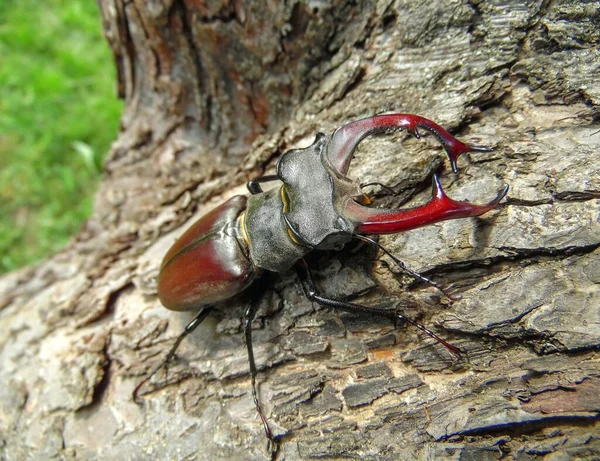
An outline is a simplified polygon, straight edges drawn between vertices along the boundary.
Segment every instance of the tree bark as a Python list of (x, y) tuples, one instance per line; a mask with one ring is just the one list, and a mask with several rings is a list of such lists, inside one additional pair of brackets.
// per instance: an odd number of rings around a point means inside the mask
[[(261, 397), (268, 419), (282, 440), (280, 459), (349, 458), (374, 459), (536, 459), (598, 459), (600, 455), (600, 258), (600, 125), (600, 9), (596, 1), (426, 1), (333, 2), (145, 1), (99, 0), (103, 23), (119, 72), (119, 93), (127, 102), (120, 133), (107, 158), (93, 216), (65, 250), (43, 262), (0, 278), (0, 448), (3, 459), (268, 459), (265, 436), (254, 409), (242, 329), (243, 297), (226, 302), (183, 344), (167, 374), (158, 373), (144, 391), (142, 407), (132, 402), (131, 391), (160, 361), (192, 314), (172, 313), (161, 307), (156, 295), (156, 277), (162, 257), (174, 239), (197, 217), (243, 188), (249, 178), (272, 171), (279, 154), (293, 147), (308, 145), (319, 130), (327, 134), (345, 123), (385, 111), (416, 113), (437, 121), (464, 141), (494, 147), (494, 152), (461, 159), (458, 177), (446, 168), (442, 179), (451, 197), (486, 202), (506, 183), (512, 187), (505, 205), (481, 218), (452, 221), (381, 239), (381, 243), (411, 267), (447, 286), (461, 299), (452, 303), (400, 273), (387, 258), (362, 249), (314, 256), (313, 267), (321, 289), (331, 295), (373, 304), (392, 301), (408, 306), (403, 313), (429, 326), (466, 353), (459, 359), (409, 326), (322, 309), (304, 299), (294, 274), (281, 274), (264, 297), (254, 331)], [(427, 200), (431, 175), (442, 163), (439, 146), (399, 134), (374, 137), (362, 143), (351, 168), (352, 177), (391, 184), (401, 194), (380, 201), (390, 207)]]

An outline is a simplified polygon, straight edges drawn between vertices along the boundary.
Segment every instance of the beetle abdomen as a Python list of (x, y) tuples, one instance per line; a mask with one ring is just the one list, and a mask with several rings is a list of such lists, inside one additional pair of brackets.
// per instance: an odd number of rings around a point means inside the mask
[(244, 242), (239, 239), (238, 218), (246, 206), (246, 196), (235, 196), (195, 222), (174, 244), (164, 258), (158, 278), (158, 296), (165, 307), (177, 311), (197, 309), (202, 306), (225, 300), (244, 290), (254, 280), (257, 270), (248, 258)]

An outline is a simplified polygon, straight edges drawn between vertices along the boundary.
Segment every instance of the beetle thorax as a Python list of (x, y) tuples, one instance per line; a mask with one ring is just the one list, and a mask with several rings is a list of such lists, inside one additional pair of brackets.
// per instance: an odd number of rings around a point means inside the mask
[(251, 259), (258, 266), (268, 270), (279, 272), (287, 270), (299, 259), (313, 249), (339, 249), (350, 240), (355, 227), (352, 222), (342, 217), (338, 212), (341, 202), (361, 193), (353, 182), (337, 173), (330, 165), (326, 156), (327, 137), (320, 133), (313, 144), (307, 148), (288, 151), (280, 159), (277, 166), (277, 175), (283, 183), (282, 187), (249, 197), (245, 225), (249, 242)]

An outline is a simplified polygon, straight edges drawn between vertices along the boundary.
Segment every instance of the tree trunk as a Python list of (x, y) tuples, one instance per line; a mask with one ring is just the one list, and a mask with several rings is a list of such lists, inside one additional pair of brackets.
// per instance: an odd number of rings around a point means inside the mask
[[(93, 216), (65, 250), (44, 262), (0, 278), (0, 447), (3, 459), (268, 459), (265, 436), (254, 409), (242, 329), (243, 297), (224, 304), (182, 345), (166, 376), (162, 371), (143, 390), (141, 407), (132, 402), (132, 389), (158, 364), (191, 316), (162, 309), (156, 295), (156, 277), (162, 257), (176, 236), (195, 218), (242, 189), (247, 179), (271, 171), (281, 152), (311, 143), (318, 130), (328, 134), (347, 122), (385, 111), (421, 114), (452, 130), (464, 141), (495, 147), (493, 152), (461, 159), (458, 177), (446, 169), (442, 177), (451, 197), (485, 202), (507, 182), (512, 187), (505, 205), (481, 218), (452, 221), (381, 239), (381, 243), (411, 267), (442, 283), (462, 298), (450, 303), (428, 287), (414, 284), (386, 258), (361, 249), (314, 257), (316, 282), (330, 295), (371, 303), (414, 300), (403, 313), (426, 324), (465, 352), (459, 359), (409, 326), (323, 309), (304, 299), (294, 274), (281, 274), (266, 294), (254, 330), (261, 397), (268, 419), (281, 440), (281, 459), (346, 458), (377, 459), (535, 459), (600, 458), (600, 258), (600, 125), (600, 8), (597, 1), (519, 1), (241, 2), (147, 1), (99, 0), (103, 23), (119, 69), (119, 94), (127, 100), (121, 132), (108, 157)], [(439, 146), (400, 135), (374, 137), (360, 145), (350, 173), (362, 182), (381, 181), (403, 193), (380, 202), (390, 206), (428, 199), (431, 173), (442, 165)]]

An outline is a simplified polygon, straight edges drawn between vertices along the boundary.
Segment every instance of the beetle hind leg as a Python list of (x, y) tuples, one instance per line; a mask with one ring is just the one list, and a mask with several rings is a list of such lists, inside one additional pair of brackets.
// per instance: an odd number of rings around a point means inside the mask
[(168, 371), (168, 365), (170, 361), (174, 356), (181, 342), (199, 326), (208, 316), (213, 309), (213, 306), (207, 306), (199, 312), (197, 316), (189, 323), (178, 337), (166, 356), (152, 372), (147, 376), (137, 385), (132, 394), (134, 402), (140, 404), (139, 397), (139, 393), (142, 388), (160, 369), (165, 368), (165, 375)]
[(260, 281), (254, 287), (254, 293), (252, 293), (251, 299), (246, 309), (245, 314), (244, 332), (251, 378), (251, 383), (252, 395), (256, 410), (262, 422), (265, 434), (268, 440), (272, 460), (276, 460), (279, 450), (279, 442), (277, 438), (273, 436), (272, 431), (262, 408), (257, 390), (256, 379), (258, 372), (256, 365), (253, 348), (252, 337), (252, 323), (259, 307), (259, 303), (263, 291), (262, 289), (266, 283), (267, 275), (265, 274)]

